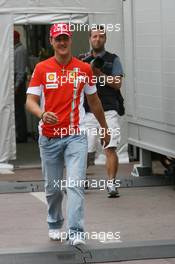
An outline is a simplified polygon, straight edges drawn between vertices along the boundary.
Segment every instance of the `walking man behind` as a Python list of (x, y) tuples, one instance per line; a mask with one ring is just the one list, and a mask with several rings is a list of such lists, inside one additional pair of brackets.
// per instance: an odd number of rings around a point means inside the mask
[[(98, 95), (101, 101), (105, 115), (106, 120), (109, 128), (112, 132), (110, 144), (108, 146), (105, 150), (106, 160), (106, 167), (108, 180), (113, 181), (113, 185), (108, 186), (108, 197), (120, 197), (119, 192), (117, 186), (119, 185), (116, 179), (119, 164), (118, 157), (116, 152), (117, 146), (120, 141), (120, 128), (118, 120), (118, 114), (120, 105), (119, 101), (121, 98), (120, 90), (122, 83), (123, 71), (120, 59), (116, 54), (112, 54), (105, 50), (106, 37), (106, 33), (102, 25), (96, 25), (98, 26), (90, 31), (89, 40), (92, 49), (90, 53), (84, 55), (80, 55), (80, 58), (84, 61), (90, 63), (94, 74), (97, 78), (97, 89)], [(94, 162), (96, 149), (97, 145), (97, 136), (92, 133), (88, 133), (88, 162), (90, 165)], [(89, 131), (95, 128), (99, 129), (99, 125), (94, 116), (85, 97), (86, 122), (86, 126)], [(104, 63), (102, 67), (98, 66), (93, 63), (94, 59), (98, 57), (102, 59)]]

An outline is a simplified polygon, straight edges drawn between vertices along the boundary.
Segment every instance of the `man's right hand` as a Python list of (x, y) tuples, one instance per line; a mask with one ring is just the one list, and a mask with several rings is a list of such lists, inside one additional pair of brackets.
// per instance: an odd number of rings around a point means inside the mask
[[(101, 138), (101, 144), (102, 144), (103, 148), (106, 148), (109, 144), (110, 143), (110, 139), (111, 139), (110, 135), (107, 133), (107, 130), (103, 138)], [(108, 130), (108, 129), (107, 129)]]
[(55, 113), (51, 112), (44, 112), (42, 115), (42, 119), (44, 123), (51, 124), (56, 124), (58, 121), (58, 119)]

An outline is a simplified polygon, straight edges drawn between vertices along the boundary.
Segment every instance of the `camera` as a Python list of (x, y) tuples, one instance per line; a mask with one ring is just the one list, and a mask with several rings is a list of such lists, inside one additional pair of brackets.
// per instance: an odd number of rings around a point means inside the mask
[(97, 57), (95, 58), (91, 61), (92, 68), (93, 67), (100, 69), (102, 68), (104, 64), (104, 60), (100, 57)]

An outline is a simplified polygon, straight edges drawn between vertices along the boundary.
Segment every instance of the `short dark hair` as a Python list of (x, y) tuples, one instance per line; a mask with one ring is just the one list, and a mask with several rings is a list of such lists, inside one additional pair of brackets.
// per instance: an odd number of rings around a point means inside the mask
[(98, 31), (96, 30), (103, 31), (104, 31), (105, 36), (106, 34), (106, 33), (105, 29), (103, 25), (99, 24), (100, 25), (96, 25), (95, 28), (92, 28), (94, 27), (90, 28), (89, 33), (89, 37), (91, 37), (92, 30), (93, 31)]

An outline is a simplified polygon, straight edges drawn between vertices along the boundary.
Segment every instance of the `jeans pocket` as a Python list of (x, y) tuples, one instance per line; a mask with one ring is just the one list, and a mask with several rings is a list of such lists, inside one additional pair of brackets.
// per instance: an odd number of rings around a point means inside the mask
[(39, 136), (39, 138), (38, 142), (40, 147), (43, 147), (48, 145), (49, 141), (47, 137), (45, 136), (41, 136), (43, 135)]

